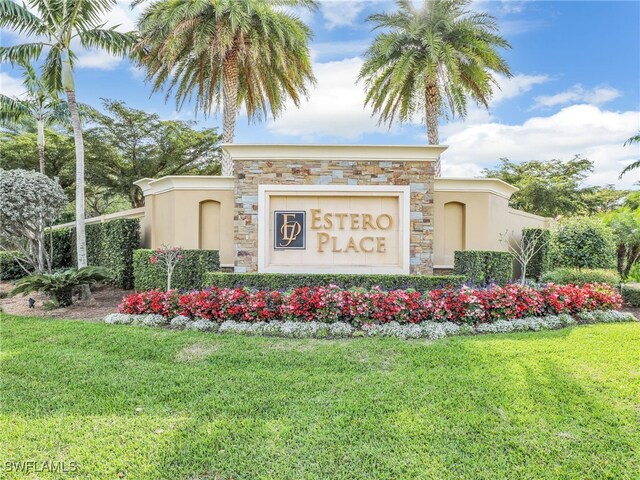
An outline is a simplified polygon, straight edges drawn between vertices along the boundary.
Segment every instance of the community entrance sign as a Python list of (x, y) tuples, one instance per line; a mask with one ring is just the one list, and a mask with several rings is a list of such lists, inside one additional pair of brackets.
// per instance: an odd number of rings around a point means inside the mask
[(409, 186), (357, 186), (319, 185), (315, 186), (283, 185), (261, 185), (259, 189), (258, 210), (259, 239), (258, 270), (264, 272), (289, 272), (398, 273), (409, 273)]

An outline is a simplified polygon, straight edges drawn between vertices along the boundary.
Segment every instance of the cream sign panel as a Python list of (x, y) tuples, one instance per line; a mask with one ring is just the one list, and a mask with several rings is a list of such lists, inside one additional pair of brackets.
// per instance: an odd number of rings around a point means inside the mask
[(346, 273), (409, 273), (409, 187), (399, 186), (261, 186), (259, 192), (259, 271), (267, 272)]

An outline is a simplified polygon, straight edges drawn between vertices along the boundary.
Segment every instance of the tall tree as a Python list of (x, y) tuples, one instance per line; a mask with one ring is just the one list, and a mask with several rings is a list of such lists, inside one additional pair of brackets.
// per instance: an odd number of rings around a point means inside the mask
[[(620, 179), (627, 173), (635, 169), (640, 168), (640, 160), (636, 160), (629, 165), (625, 167), (622, 171), (619, 176)], [(624, 145), (640, 144), (640, 131), (638, 134), (633, 136), (626, 141)]]
[[(116, 3), (116, 0), (30, 0), (25, 4), (19, 4), (11, 0), (0, 0), (0, 28), (8, 28), (33, 40), (17, 45), (0, 47), (0, 61), (8, 61), (14, 64), (27, 64), (39, 59), (44, 50), (48, 50), (44, 62), (42, 80), (52, 92), (64, 91), (67, 99), (74, 135), (76, 162), (76, 216), (77, 258), (78, 268), (85, 267), (87, 263), (85, 226), (84, 161), (84, 146), (73, 72), (73, 64), (76, 57), (72, 49), (72, 41), (76, 40), (85, 48), (102, 49), (114, 55), (123, 55), (128, 52), (135, 39), (134, 33), (122, 33), (113, 28), (103, 28), (105, 17)], [(84, 293), (89, 294), (87, 288)]]
[(610, 186), (601, 187), (595, 186), (584, 186), (583, 182), (593, 170), (593, 161), (577, 156), (567, 162), (557, 159), (545, 161), (534, 160), (517, 163), (502, 157), (499, 165), (491, 169), (484, 169), (482, 173), (485, 177), (498, 178), (519, 188), (519, 191), (513, 194), (510, 200), (511, 207), (547, 217), (555, 217), (559, 215), (589, 215), (610, 210), (616, 208), (628, 192), (614, 189)]
[(53, 91), (39, 78), (31, 65), (21, 65), (23, 84), (26, 90), (22, 98), (6, 96), (0, 93), (0, 124), (5, 127), (14, 128), (35, 122), (37, 133), (39, 168), (40, 173), (45, 174), (45, 128), (54, 124), (69, 124), (69, 111), (67, 103), (59, 99), (57, 92)]
[(401, 122), (411, 120), (417, 114), (423, 114), (430, 144), (439, 144), (438, 123), (440, 117), (466, 117), (468, 98), (487, 108), (497, 82), (494, 74), (511, 75), (507, 62), (497, 53), (496, 48), (510, 48), (509, 44), (498, 32), (498, 28), (494, 17), (485, 13), (475, 13), (467, 9), (471, 0), (425, 0), (421, 9), (415, 8), (412, 0), (396, 0), (397, 12), (370, 15), (367, 20), (375, 24), (374, 29), (386, 29), (383, 33), (378, 34), (365, 54), (365, 61), (361, 69), (359, 79), (365, 81), (367, 91), (365, 104), (373, 106), (374, 114), (380, 115), (380, 122), (391, 124), (397, 119)]
[(105, 193), (114, 193), (126, 197), (133, 208), (144, 206), (144, 198), (140, 189), (132, 183), (142, 178), (155, 178), (167, 175), (177, 175), (220, 174), (219, 147), (220, 136), (215, 129), (195, 130), (195, 122), (161, 120), (158, 115), (127, 107), (122, 101), (102, 100), (105, 113), (94, 115), (92, 126), (86, 130), (87, 150), (88, 178), (91, 184), (106, 189)]
[[(275, 117), (281, 112), (288, 98), (298, 107), (301, 94), (307, 95), (307, 86), (315, 81), (312, 72), (308, 43), (312, 32), (302, 21), (282, 7), (302, 7), (315, 8), (315, 0), (159, 0), (151, 3), (143, 13), (139, 21), (140, 39), (135, 48), (140, 62), (146, 69), (148, 81), (152, 81), (154, 92), (166, 87), (166, 98), (175, 93), (177, 107), (181, 108), (185, 101), (195, 97), (195, 108), (208, 114), (222, 103), (223, 123), (223, 143), (233, 143), (238, 110), (243, 105), (250, 120), (266, 116), (269, 112)], [(233, 176), (233, 164), (229, 154), (222, 153), (222, 175)], [(142, 3), (146, 0), (139, 0), (133, 3)]]

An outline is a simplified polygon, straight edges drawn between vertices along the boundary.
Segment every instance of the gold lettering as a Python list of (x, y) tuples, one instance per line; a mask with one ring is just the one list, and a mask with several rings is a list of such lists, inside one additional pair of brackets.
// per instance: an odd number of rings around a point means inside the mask
[[(388, 214), (380, 214), (376, 219), (376, 224), (379, 229), (383, 230), (387, 230), (391, 228), (393, 223), (392, 217)], [(386, 226), (382, 226), (383, 224), (382, 220), (383, 218), (387, 218)]]
[(359, 214), (352, 214), (350, 215), (351, 223), (351, 229), (354, 230), (361, 228), (359, 224), (360, 218)]
[(364, 252), (367, 253), (371, 253), (374, 251), (374, 247), (372, 246), (368, 249), (365, 245), (365, 241), (369, 241), (372, 243), (374, 242), (374, 238), (370, 236), (366, 236), (362, 238), (361, 237), (359, 244), (360, 249)]
[(333, 222), (331, 217), (331, 213), (325, 213), (324, 216), (324, 221), (325, 223), (324, 228), (327, 229), (332, 229), (333, 227)]
[(320, 214), (321, 210), (319, 209), (311, 209), (311, 224), (310, 228), (314, 230), (317, 230), (321, 228), (320, 222), (321, 218)]
[(359, 253), (359, 251), (356, 245), (356, 243), (353, 237), (350, 237), (346, 248), (344, 253), (348, 253), (350, 249), (353, 249), (354, 253)]
[(337, 248), (336, 241), (337, 243), (337, 237), (333, 236), (331, 237), (332, 243), (332, 252), (337, 253), (342, 252), (342, 250), (341, 248)]
[(345, 213), (336, 213), (333, 215), (339, 218), (339, 227), (342, 231), (344, 228), (344, 218), (348, 215)]
[(377, 253), (385, 253), (386, 251), (385, 237), (376, 237), (377, 243)]
[(364, 215), (363, 213), (363, 229), (366, 230), (369, 228), (375, 230), (376, 228), (372, 222), (372, 215), (370, 214), (365, 213)]
[(324, 232), (320, 232), (316, 235), (318, 235), (318, 252), (323, 254), (324, 250), (324, 244), (328, 243), (328, 242), (330, 238), (329, 234)]

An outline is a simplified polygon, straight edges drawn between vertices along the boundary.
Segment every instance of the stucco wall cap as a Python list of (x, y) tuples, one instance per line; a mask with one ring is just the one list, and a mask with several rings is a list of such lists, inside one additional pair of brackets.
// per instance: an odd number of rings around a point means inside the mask
[(499, 179), (495, 178), (467, 178), (441, 177), (435, 178), (434, 185), (435, 192), (474, 192), (491, 193), (508, 199), (520, 189)]
[(144, 178), (133, 183), (142, 189), (144, 196), (159, 194), (175, 190), (233, 190), (235, 183), (235, 177), (213, 176), (179, 175), (173, 176), (165, 176), (158, 179), (154, 179)]
[(354, 160), (377, 161), (437, 161), (441, 153), (445, 151), (448, 147), (444, 145), (338, 145), (316, 144), (224, 144), (220, 146), (236, 160), (306, 160)]

